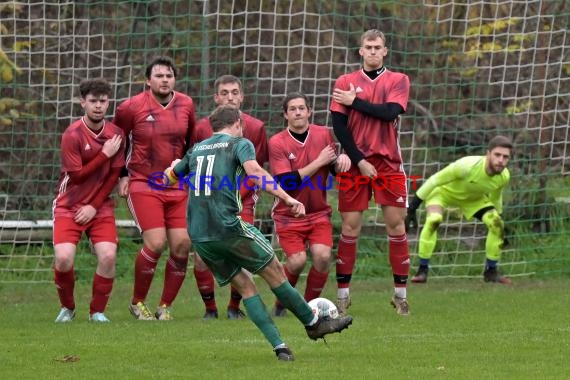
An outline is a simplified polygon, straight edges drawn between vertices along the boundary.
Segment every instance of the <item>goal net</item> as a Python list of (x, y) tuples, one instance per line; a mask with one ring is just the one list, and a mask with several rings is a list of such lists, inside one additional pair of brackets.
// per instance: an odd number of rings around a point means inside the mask
[[(103, 76), (113, 82), (115, 94), (110, 116), (117, 103), (143, 90), (145, 65), (160, 53), (174, 58), (180, 72), (176, 88), (194, 97), (200, 118), (214, 108), (212, 84), (217, 76), (230, 73), (242, 78), (246, 98), (242, 109), (265, 121), (270, 136), (284, 127), (281, 102), (286, 92), (303, 91), (312, 100), (313, 123), (330, 126), (329, 108), (331, 89), (337, 76), (360, 67), (358, 48), (361, 32), (376, 27), (387, 34), (389, 51), (385, 64), (391, 69), (408, 74), (412, 82), (412, 94), (400, 128), (401, 146), (407, 173), (425, 179), (460, 156), (485, 154), (486, 141), (498, 133), (512, 137), (517, 147), (510, 166), (512, 182), (506, 191), (504, 215), (511, 243), (502, 254), (502, 270), (512, 276), (545, 275), (569, 273), (565, 234), (570, 228), (569, 158), (570, 40), (568, 33), (570, 10), (569, 2), (530, 0), (442, 1), (382, 1), (210, 0), (206, 1), (58, 1), (10, 1), (0, 4), (0, 205), (0, 282), (51, 281), (53, 256), (51, 241), (51, 207), (59, 172), (59, 143), (62, 131), (81, 114), (76, 87), (82, 78)], [(432, 260), (432, 278), (480, 277), (485, 255), (485, 226), (475, 221), (463, 220), (455, 210), (449, 210), (439, 231), (439, 241)], [(355, 277), (390, 276), (382, 211), (374, 205), (365, 214)], [(139, 241), (124, 202), (119, 199), (117, 213), (122, 245), (117, 273), (129, 273)], [(256, 224), (271, 239), (270, 198), (264, 195), (258, 208)], [(79, 275), (92, 272), (93, 266), (87, 242), (80, 245), (76, 265)], [(417, 265), (417, 230), (409, 234), (413, 265)], [(341, 218), (336, 211), (333, 217), (337, 244)], [(336, 193), (331, 190), (329, 200), (336, 209)], [(420, 225), (426, 217), (420, 210)]]

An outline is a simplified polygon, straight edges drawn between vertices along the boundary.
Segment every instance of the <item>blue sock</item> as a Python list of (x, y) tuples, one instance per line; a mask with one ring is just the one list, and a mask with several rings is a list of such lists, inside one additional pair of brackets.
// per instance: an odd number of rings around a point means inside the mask
[(431, 259), (426, 259), (420, 258), (420, 266), (423, 267), (428, 267), (429, 265), (429, 260)]
[(484, 268), (488, 269), (492, 268), (496, 268), (498, 261), (494, 260), (491, 260), (487, 258), (486, 261), (486, 267)]

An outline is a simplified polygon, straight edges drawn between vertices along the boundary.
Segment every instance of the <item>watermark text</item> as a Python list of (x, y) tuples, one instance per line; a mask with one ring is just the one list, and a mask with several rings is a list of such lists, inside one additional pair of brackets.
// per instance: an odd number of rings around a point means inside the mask
[(385, 175), (379, 174), (373, 177), (361, 175), (354, 175), (346, 172), (325, 176), (303, 177), (299, 180), (295, 175), (285, 175), (278, 178), (270, 177), (248, 176), (232, 178), (224, 176), (219, 179), (213, 176), (201, 175), (194, 173), (178, 176), (177, 184), (171, 184), (169, 178), (163, 172), (155, 172), (148, 177), (148, 186), (155, 190), (163, 190), (174, 187), (183, 190), (198, 191), (202, 190), (213, 191), (226, 189), (231, 191), (240, 190), (247, 190), (251, 191), (272, 189), (277, 190), (278, 186), (287, 191), (307, 189), (314, 190), (329, 190), (334, 188), (340, 191), (355, 190), (365, 186), (371, 186), (376, 190), (404, 191), (408, 188), (415, 191), (418, 187), (417, 181), (423, 177), (416, 175), (407, 176), (398, 174)]

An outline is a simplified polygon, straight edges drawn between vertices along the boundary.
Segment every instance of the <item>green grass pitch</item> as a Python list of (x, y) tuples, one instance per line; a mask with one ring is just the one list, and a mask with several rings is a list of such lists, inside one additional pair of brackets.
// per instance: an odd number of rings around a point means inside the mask
[[(291, 315), (276, 321), (286, 341), (297, 357), (294, 362), (283, 363), (277, 361), (269, 345), (249, 320), (227, 321), (224, 311), (228, 298), (228, 288), (217, 290), (217, 300), (221, 319), (213, 321), (202, 321), (203, 306), (190, 273), (173, 309), (174, 322), (141, 322), (133, 320), (127, 309), (131, 285), (125, 278), (117, 281), (107, 312), (112, 322), (106, 325), (95, 325), (87, 322), (90, 285), (83, 281), (76, 286), (77, 317), (71, 324), (57, 325), (53, 322), (59, 308), (55, 289), (52, 284), (20, 285), (0, 285), (0, 299), (2, 303), (0, 366), (4, 379), (134, 379), (157, 378), (236, 379), (296, 379), (307, 378), (342, 379), (566, 379), (570, 370), (570, 279), (547, 280), (519, 279), (510, 287), (486, 284), (479, 280), (436, 280), (424, 285), (411, 285), (408, 290), (411, 314), (408, 318), (396, 315), (389, 303), (392, 290), (390, 282), (385, 280), (356, 281), (352, 287), (353, 305), (349, 310), (354, 317), (353, 325), (342, 333), (329, 336), (326, 343), (309, 341), (300, 323)], [(256, 279), (267, 306), (271, 307), (274, 299), (261, 279)], [(156, 277), (150, 294), (149, 305), (156, 304), (162, 280)], [(334, 282), (330, 280), (323, 296), (335, 300)], [(65, 361), (65, 356), (73, 356), (77, 361)]]

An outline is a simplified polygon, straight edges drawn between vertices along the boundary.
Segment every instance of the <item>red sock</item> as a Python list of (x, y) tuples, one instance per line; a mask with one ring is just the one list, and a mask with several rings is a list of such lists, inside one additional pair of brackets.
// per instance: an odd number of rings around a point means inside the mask
[(66, 272), (60, 272), (54, 268), (54, 281), (58, 294), (60, 301), (61, 306), (73, 310), (75, 309), (74, 294), (75, 275), (73, 268)]
[(150, 288), (154, 275), (157, 264), (161, 254), (152, 251), (145, 246), (141, 250), (137, 255), (135, 261), (134, 289), (133, 293), (132, 304), (135, 304), (139, 302), (144, 302)]
[(104, 312), (110, 296), (113, 286), (114, 278), (107, 278), (103, 277), (96, 273), (95, 273), (93, 278), (92, 291), (92, 299), (90, 305), (90, 314), (98, 312)]
[(357, 244), (358, 236), (349, 236), (341, 234), (338, 246), (336, 268), (336, 279), (338, 288), (349, 288), (350, 283), (356, 260), (357, 252)]
[[(286, 277), (288, 281), (291, 285), (293, 287), (295, 287), (298, 281), (299, 277), (299, 275), (292, 274), (287, 268), (286, 266), (283, 266), (283, 270)], [(277, 299), (276, 298), (275, 305), (280, 306), (282, 306), (279, 300)]]
[(164, 282), (164, 286), (161, 298), (160, 305), (170, 306), (176, 297), (181, 287), (186, 275), (188, 260), (188, 256), (182, 258), (171, 255), (170, 256), (166, 264)]
[(299, 277), (299, 275), (292, 274), (287, 268), (286, 266), (283, 267), (285, 275), (287, 278), (292, 287), (295, 287), (298, 281)]
[(395, 287), (406, 287), (410, 265), (410, 258), (409, 254), (407, 237), (406, 233), (401, 235), (391, 235), (388, 237), (389, 241), (389, 258), (392, 269)]
[(327, 281), (328, 277), (328, 272), (323, 273), (319, 272), (312, 266), (309, 272), (307, 279), (306, 288), (304, 296), (305, 300), (309, 301), (315, 298), (319, 297)]
[(231, 287), (230, 294), (230, 298), (228, 306), (228, 309), (232, 309), (236, 310), (239, 309), (240, 304), (242, 297), (240, 293), (232, 286)]
[(215, 299), (214, 286), (214, 279), (213, 275), (210, 270), (198, 271), (194, 266), (194, 274), (199, 292), (204, 303), (207, 311), (217, 311), (217, 307)]

